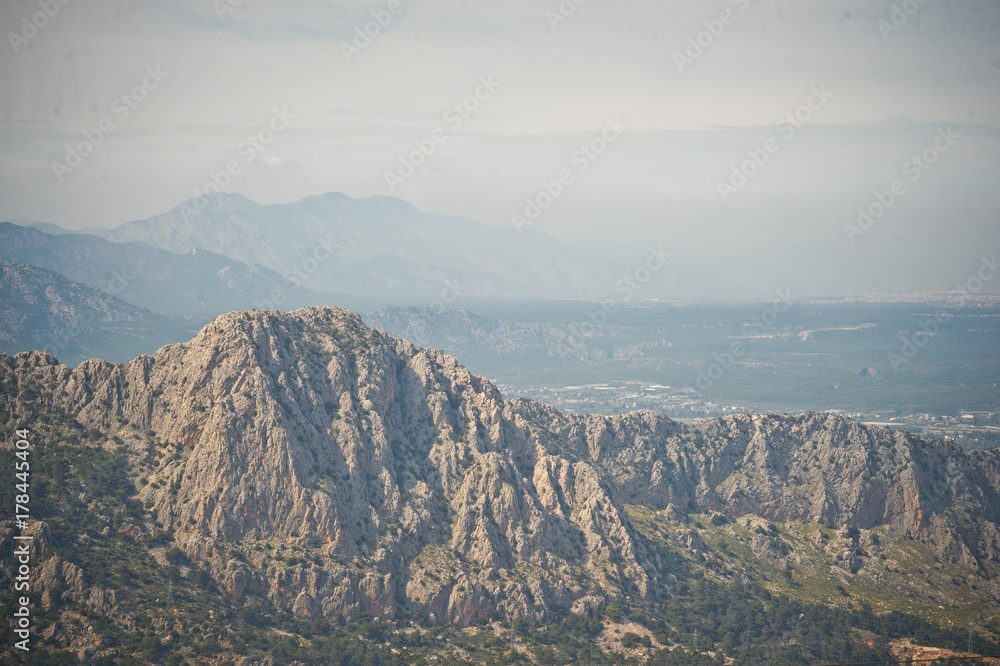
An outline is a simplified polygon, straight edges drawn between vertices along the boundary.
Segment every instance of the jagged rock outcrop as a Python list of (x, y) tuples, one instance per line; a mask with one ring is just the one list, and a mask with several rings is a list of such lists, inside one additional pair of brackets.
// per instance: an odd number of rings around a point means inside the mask
[[(646, 410), (618, 417), (570, 416), (529, 400), (504, 400), (496, 388), (442, 353), (417, 347), (364, 326), (355, 314), (335, 308), (308, 308), (291, 313), (235, 312), (217, 318), (191, 340), (119, 365), (93, 359), (72, 370), (45, 353), (27, 353), (4, 359), (2, 410), (23, 418), (38, 410), (66, 410), (85, 428), (128, 449), (147, 522), (125, 522), (116, 529), (143, 544), (154, 531), (167, 530), (191, 563), (205, 569), (228, 596), (260, 591), (299, 615), (423, 613), (463, 625), (497, 614), (535, 622), (555, 607), (590, 609), (598, 598), (656, 599), (672, 576), (668, 565), (632, 523), (625, 505), (642, 504), (680, 523), (689, 511), (713, 512), (713, 525), (750, 514), (782, 522), (813, 521), (843, 529), (833, 547), (849, 553), (837, 565), (854, 573), (879, 545), (868, 529), (885, 524), (933, 546), (943, 559), (994, 575), (1000, 567), (1000, 455), (995, 451), (963, 452), (956, 446), (827, 415), (728, 417), (684, 425)], [(751, 546), (762, 557), (780, 561), (789, 555), (780, 536), (761, 527)], [(706, 546), (689, 530), (676, 537), (684, 548), (698, 553)], [(90, 603), (111, 608), (116, 601), (103, 590), (90, 590)], [(17, 393), (23, 381), (39, 387), (30, 401)]]

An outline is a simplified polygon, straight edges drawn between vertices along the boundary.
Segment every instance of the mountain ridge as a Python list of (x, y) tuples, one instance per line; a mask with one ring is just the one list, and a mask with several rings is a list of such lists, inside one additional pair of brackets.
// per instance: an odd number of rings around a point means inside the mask
[(0, 333), (0, 344), (5, 351), (17, 351), (42, 348), (60, 356), (82, 361), (95, 355), (109, 355), (118, 360), (130, 350), (150, 344), (162, 344), (177, 335), (188, 336), (198, 327), (194, 320), (166, 316), (126, 302), (105, 291), (69, 279), (59, 273), (25, 263), (8, 261), (0, 256), (0, 308), (6, 325)]
[[(716, 513), (731, 521), (750, 516), (794, 524), (817, 523), (855, 531), (846, 541), (878, 543), (872, 529), (887, 529), (927, 545), (945, 563), (964, 568), (999, 600), (1000, 450), (963, 453), (959, 447), (828, 415), (722, 417), (685, 425), (646, 410), (617, 417), (567, 416), (545, 405), (521, 399), (506, 401), (488, 381), (471, 374), (453, 358), (371, 330), (353, 313), (325, 306), (288, 312), (244, 311), (219, 316), (192, 339), (118, 365), (94, 359), (71, 371), (46, 354), (28, 353), (6, 358), (6, 386), (13, 386), (12, 365), (35, 377), (32, 383), (61, 387), (28, 404), (7, 393), (2, 407), (20, 418), (44, 405), (65, 410), (86, 429), (122, 443), (139, 484), (136, 497), (150, 514), (121, 528), (148, 540), (155, 522), (171, 530), (175, 544), (232, 595), (255, 589), (304, 617), (364, 613), (391, 618), (414, 611), (464, 626), (497, 614), (539, 623), (558, 605), (588, 613), (608, 600), (633, 596), (651, 603), (670, 595), (671, 558), (637, 528), (627, 508), (635, 504), (684, 522), (688, 513)], [(848, 547), (833, 563), (853, 575), (877, 564), (862, 546)], [(317, 559), (319, 571), (274, 566), (298, 551)], [(235, 560), (225, 554), (231, 545), (244, 554)]]
[[(403, 200), (385, 195), (356, 199), (340, 193), (313, 195), (292, 203), (260, 205), (240, 194), (219, 193), (200, 196), (146, 219), (127, 222), (112, 229), (88, 231), (119, 243), (139, 242), (180, 254), (200, 248), (245, 263), (267, 267), (283, 275), (294, 273), (305, 286), (320, 291), (335, 291), (358, 296), (389, 295), (435, 299), (449, 284), (458, 285), (451, 296), (607, 298), (615, 294), (615, 284), (647, 260), (641, 246), (587, 248), (560, 241), (539, 230), (488, 226), (468, 218), (426, 213)], [(744, 282), (715, 268), (709, 272), (675, 258), (644, 289), (643, 298), (745, 292)]]
[[(115, 654), (117, 638), (93, 640), (113, 625), (126, 635), (151, 617), (165, 633), (176, 625), (165, 599), (166, 580), (184, 590), (185, 608), (211, 608), (243, 629), (201, 628), (203, 640), (221, 641), (242, 655), (256, 609), (267, 609), (270, 626), (293, 627), (305, 642), (348, 621), (376, 638), (395, 626), (398, 637), (455, 626), (454, 644), (434, 644), (452, 656), (468, 630), (511, 631), (543, 640), (549, 626), (575, 626), (582, 632), (571, 650), (628, 651), (627, 642), (594, 636), (627, 612), (662, 658), (686, 644), (709, 610), (677, 627), (685, 598), (723, 588), (742, 603), (765, 604), (777, 594), (848, 613), (839, 620), (899, 637), (902, 626), (920, 627), (921, 644), (954, 645), (935, 627), (968, 620), (993, 640), (1000, 632), (985, 619), (1000, 599), (1000, 449), (964, 453), (958, 446), (827, 414), (728, 416), (684, 424), (647, 410), (612, 417), (568, 415), (527, 399), (505, 399), (489, 381), (471, 373), (452, 357), (367, 328), (357, 314), (334, 307), (309, 307), (292, 312), (240, 311), (217, 316), (191, 339), (120, 364), (90, 359), (72, 370), (42, 351), (0, 357), (0, 423), (31, 430), (41, 460), (34, 557), (42, 563), (34, 579), (53, 639), (81, 654)], [(0, 524), (0, 560), (11, 557), (13, 524)], [(719, 628), (713, 639), (730, 655), (740, 633)], [(883, 655), (864, 648), (825, 654)], [(72, 629), (82, 616), (91, 633)]]
[(0, 232), (5, 238), (0, 254), (4, 258), (30, 264), (59, 273), (72, 280), (112, 292), (121, 299), (143, 307), (171, 314), (188, 314), (250, 306), (268, 299), (275, 293), (290, 294), (290, 300), (316, 298), (316, 294), (300, 287), (269, 269), (239, 261), (203, 250), (193, 250), (185, 254), (177, 254), (139, 242), (120, 243), (88, 234), (69, 232), (53, 235), (37, 228), (19, 226), (0, 222)]

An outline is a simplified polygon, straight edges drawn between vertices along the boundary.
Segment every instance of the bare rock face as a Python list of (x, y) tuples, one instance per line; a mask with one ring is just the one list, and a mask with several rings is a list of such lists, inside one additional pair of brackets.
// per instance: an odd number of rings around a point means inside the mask
[(699, 553), (705, 551), (705, 543), (701, 536), (694, 530), (682, 529), (677, 534), (675, 541), (680, 547), (692, 552)]
[(42, 601), (45, 608), (50, 608), (54, 601), (53, 596), (58, 595), (68, 600), (79, 601), (86, 599), (85, 588), (86, 588), (82, 568), (57, 556), (46, 559), (37, 573), (39, 585), (43, 596)]
[[(1000, 456), (987, 450), (966, 455), (955, 446), (825, 415), (710, 418), (688, 427), (646, 410), (618, 417), (571, 417), (529, 400), (505, 400), (489, 382), (471, 374), (452, 358), (366, 328), (355, 314), (335, 308), (308, 308), (291, 313), (235, 312), (217, 318), (190, 341), (117, 365), (94, 359), (71, 371), (43, 353), (22, 354), (48, 391), (39, 401), (69, 411), (83, 427), (120, 439), (132, 454), (140, 499), (192, 562), (209, 572), (222, 592), (233, 597), (259, 590), (301, 617), (365, 612), (389, 618), (404, 610), (463, 625), (497, 614), (535, 622), (557, 605), (583, 612), (605, 598), (655, 599), (672, 573), (629, 519), (625, 504), (646, 505), (680, 524), (690, 511), (711, 512), (714, 525), (751, 514), (770, 520), (821, 523), (850, 530), (836, 540), (845, 570), (858, 570), (860, 553), (878, 554), (871, 527), (886, 524), (933, 545), (944, 559), (994, 572), (1000, 550)], [(96, 607), (114, 608), (115, 597), (104, 590), (77, 590), (75, 574), (55, 562), (45, 574)], [(753, 539), (753, 551), (777, 561), (788, 555), (781, 537), (764, 531)], [(118, 529), (143, 544), (155, 529), (151, 524), (130, 523)], [(698, 551), (705, 547), (695, 532), (684, 531), (682, 547)], [(12, 415), (29, 408), (16, 399), (0, 397)]]
[(777, 561), (780, 560), (789, 554), (790, 550), (780, 537), (767, 535), (757, 533), (752, 537), (751, 548), (755, 554), (763, 558)]
[(1, 521), (0, 526), (0, 558), (7, 560), (14, 554), (15, 546), (15, 535), (31, 537), (30, 541), (25, 541), (29, 556), (31, 560), (38, 560), (45, 552), (49, 550), (53, 542), (53, 536), (47, 523), (43, 521), (33, 521), (29, 523), (28, 527), (22, 530), (15, 527), (14, 521)]

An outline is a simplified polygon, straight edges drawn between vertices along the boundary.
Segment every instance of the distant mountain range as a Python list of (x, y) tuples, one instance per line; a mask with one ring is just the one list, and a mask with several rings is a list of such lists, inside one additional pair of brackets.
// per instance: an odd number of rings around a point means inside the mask
[(287, 276), (300, 276), (306, 285), (324, 291), (338, 291), (359, 294), (402, 294), (425, 293), (432, 297), (454, 283), (456, 295), (528, 296), (551, 295), (581, 296), (594, 287), (593, 272), (607, 272), (598, 255), (562, 243), (539, 231), (520, 235), (512, 229), (490, 228), (472, 220), (427, 214), (398, 199), (378, 196), (358, 201), (340, 193), (313, 196), (292, 204), (261, 206), (240, 195), (217, 194), (179, 206), (168, 212), (145, 220), (127, 223), (105, 233), (106, 238), (120, 242), (139, 241), (174, 252), (186, 252), (198, 247), (240, 260), (260, 264)]
[[(343, 298), (381, 299), (380, 303), (397, 305), (460, 304), (461, 298), (533, 298), (615, 300), (745, 300), (769, 296), (779, 289), (818, 296), (881, 291), (890, 296), (908, 291), (948, 291), (975, 275), (982, 257), (942, 247), (946, 255), (919, 255), (904, 247), (853, 246), (836, 236), (819, 243), (787, 243), (723, 256), (717, 246), (678, 248), (671, 225), (664, 226), (654, 248), (611, 241), (577, 244), (564, 242), (538, 230), (486, 226), (472, 219), (426, 213), (401, 200), (385, 196), (357, 199), (338, 193), (310, 196), (294, 203), (261, 205), (240, 194), (216, 193), (186, 201), (164, 213), (111, 228), (68, 229), (49, 223), (19, 218), (10, 222), (55, 236), (85, 234), (124, 244), (140, 242), (178, 255), (202, 250), (241, 264), (236, 273), (245, 272), (244, 264), (265, 268), (296, 287), (295, 298), (274, 305), (285, 310), (308, 304), (344, 304)], [(983, 281), (982, 293), (998, 293), (1000, 280)], [(654, 253), (668, 253), (670, 258), (648, 271)], [(232, 302), (217, 311), (252, 305)], [(365, 304), (355, 300), (349, 306), (364, 310)], [(915, 273), (912, 266), (927, 264), (927, 269)], [(181, 310), (185, 304), (167, 301)], [(335, 294), (335, 300), (317, 294)]]
[[(464, 310), (451, 310), (473, 299), (542, 297), (620, 302), (695, 293), (737, 293), (742, 287), (719, 271), (700, 271), (673, 257), (666, 248), (585, 248), (563, 243), (539, 231), (487, 227), (472, 220), (424, 213), (400, 200), (384, 196), (358, 200), (339, 194), (310, 197), (294, 204), (261, 206), (240, 195), (216, 194), (189, 201), (164, 214), (111, 229), (90, 228), (80, 233), (49, 223), (23, 219), (0, 223), (0, 257), (56, 273), (72, 282), (55, 291), (47, 288), (53, 275), (21, 272), (23, 287), (35, 276), (46, 276), (31, 291), (37, 299), (56, 299), (39, 307), (57, 312), (67, 303), (87, 308), (77, 295), (97, 293), (149, 311), (175, 316), (194, 316), (202, 320), (235, 309), (289, 310), (306, 305), (342, 305), (363, 311), (389, 304), (426, 307), (382, 309), (375, 323), (400, 336), (457, 352), (473, 360), (489, 355), (495, 361), (513, 355), (522, 361), (536, 353), (589, 363), (603, 361), (608, 353), (572, 339), (566, 326), (482, 318)], [(98, 336), (92, 345), (60, 355), (65, 362), (82, 360), (77, 351), (124, 359)], [(178, 322), (168, 316), (155, 320), (166, 328), (156, 342), (177, 341)], [(25, 331), (10, 331), (3, 351), (14, 352), (30, 343)], [(134, 353), (148, 353), (156, 347), (129, 347)]]
[(4, 324), (0, 329), (0, 349), (11, 352), (42, 348), (69, 364), (95, 357), (118, 361), (131, 359), (138, 354), (168, 343), (187, 338), (204, 322), (193, 318), (170, 317), (127, 303), (99, 289), (73, 281), (52, 271), (0, 258), (0, 311)]
[[(539, 231), (486, 226), (474, 220), (426, 213), (397, 198), (381, 196), (359, 199), (332, 192), (288, 204), (260, 205), (239, 194), (212, 194), (188, 201), (165, 213), (109, 229), (88, 228), (87, 232), (118, 243), (141, 243), (180, 255), (201, 249), (234, 260), (269, 268), (288, 280), (324, 293), (417, 298), (429, 303), (439, 298), (445, 306), (463, 297), (574, 298), (608, 299), (735, 295), (748, 293), (746, 281), (715, 269), (705, 270), (673, 255), (666, 261), (653, 261), (650, 254), (671, 253), (669, 249), (606, 245), (596, 249), (567, 244)], [(27, 221), (29, 225), (51, 234), (68, 233), (55, 225)]]
[[(275, 292), (285, 295), (292, 306), (306, 302), (314, 303), (323, 299), (307, 289), (301, 289), (272, 270), (199, 249), (195, 249), (179, 254), (138, 242), (117, 243), (91, 235), (65, 232), (55, 235), (37, 229), (0, 222), (0, 257), (12, 261), (24, 262), (59, 273), (72, 280), (98, 288), (133, 304), (170, 314), (214, 314), (234, 308), (251, 308), (270, 299)], [(53, 225), (44, 225), (50, 231), (60, 230)]]

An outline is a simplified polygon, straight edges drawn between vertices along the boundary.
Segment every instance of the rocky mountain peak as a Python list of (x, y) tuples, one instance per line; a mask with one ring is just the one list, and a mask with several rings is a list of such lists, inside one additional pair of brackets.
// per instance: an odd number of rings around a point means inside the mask
[[(1000, 463), (995, 451), (966, 454), (949, 442), (931, 442), (897, 431), (871, 427), (828, 414), (733, 416), (682, 424), (648, 410), (615, 417), (563, 415), (552, 407), (522, 399), (505, 400), (489, 381), (473, 375), (453, 358), (367, 328), (355, 313), (322, 306), (287, 313), (243, 310), (218, 317), (186, 342), (119, 364), (88, 360), (73, 371), (36, 352), (12, 357), (4, 363), (6, 382), (30, 381), (49, 387), (37, 402), (19, 409), (63, 409), (89, 432), (99, 432), (128, 451), (139, 498), (150, 516), (129, 528), (139, 535), (162, 529), (232, 595), (256, 589), (303, 615), (364, 612), (393, 617), (401, 612), (424, 613), (464, 625), (495, 614), (537, 622), (556, 606), (585, 611), (611, 598), (661, 599), (674, 576), (670, 559), (632, 522), (635, 511), (653, 511), (676, 523), (693, 511), (726, 521), (781, 521), (847, 530), (843, 539), (872, 542), (845, 550), (844, 571), (857, 572), (866, 563), (852, 553), (876, 542), (859, 530), (894, 529), (934, 548), (942, 560), (994, 576), (1000, 551)], [(787, 557), (782, 541), (766, 529), (754, 537), (755, 550), (774, 558)], [(684, 543), (695, 548), (700, 537), (690, 533)]]

